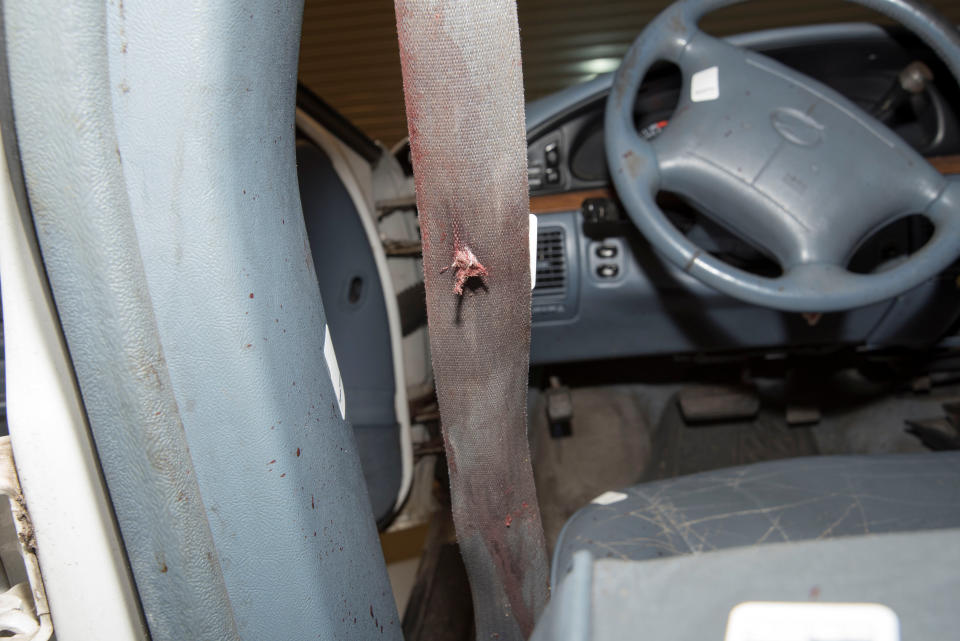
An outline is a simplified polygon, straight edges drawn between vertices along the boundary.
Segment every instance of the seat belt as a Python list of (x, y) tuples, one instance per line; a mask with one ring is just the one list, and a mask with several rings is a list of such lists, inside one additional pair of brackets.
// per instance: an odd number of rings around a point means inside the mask
[(548, 599), (548, 562), (525, 429), (530, 336), (531, 290), (525, 121), (516, 0), (395, 0), (395, 4), (422, 243), (430, 344), (450, 480), (454, 525), (471, 586), (478, 640), (528, 638)]

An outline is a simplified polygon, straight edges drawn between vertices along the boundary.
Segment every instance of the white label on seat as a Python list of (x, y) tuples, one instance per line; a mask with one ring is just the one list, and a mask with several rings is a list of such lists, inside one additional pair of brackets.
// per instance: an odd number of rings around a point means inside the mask
[(608, 491), (593, 499), (592, 503), (600, 505), (608, 505), (619, 502), (628, 498), (627, 494), (620, 492), (612, 491)]
[(719, 83), (719, 73), (717, 65), (694, 73), (691, 79), (691, 102), (697, 102), (710, 101), (718, 99), (720, 94)]
[(898, 616), (886, 605), (867, 603), (768, 602), (746, 602), (733, 607), (728, 620), (725, 641), (900, 641), (900, 636)]
[(535, 287), (536, 283), (537, 243), (538, 225), (538, 221), (537, 216), (533, 214), (529, 214), (529, 249), (530, 271), (531, 290)]
[(345, 418), (345, 395), (343, 383), (329, 329), (329, 324), (325, 329), (325, 334), (323, 351), (333, 387), (336, 397), (337, 404), (340, 410), (342, 418)]

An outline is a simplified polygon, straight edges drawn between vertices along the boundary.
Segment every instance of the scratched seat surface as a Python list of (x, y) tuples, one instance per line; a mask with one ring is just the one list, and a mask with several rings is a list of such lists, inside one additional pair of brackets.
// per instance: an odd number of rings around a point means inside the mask
[(588, 549), (594, 557), (639, 560), (698, 553), (738, 546), (864, 534), (935, 529), (960, 526), (960, 452), (895, 455), (806, 457), (723, 469), (632, 486), (619, 495), (607, 494), (602, 498), (615, 501), (604, 505), (593, 503), (579, 510), (566, 524), (558, 540), (553, 562), (552, 583), (555, 587), (570, 568), (572, 555), (579, 550)]

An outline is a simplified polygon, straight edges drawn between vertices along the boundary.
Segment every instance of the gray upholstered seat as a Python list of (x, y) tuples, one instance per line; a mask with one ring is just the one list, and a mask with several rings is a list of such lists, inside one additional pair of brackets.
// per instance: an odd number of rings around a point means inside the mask
[(638, 485), (623, 491), (627, 498), (605, 505), (594, 503), (578, 511), (566, 524), (556, 544), (551, 581), (555, 587), (570, 568), (572, 555), (579, 550), (588, 549), (595, 558), (641, 560), (758, 544), (875, 533), (936, 529), (960, 526), (960, 452), (898, 455), (808, 457), (729, 468)]

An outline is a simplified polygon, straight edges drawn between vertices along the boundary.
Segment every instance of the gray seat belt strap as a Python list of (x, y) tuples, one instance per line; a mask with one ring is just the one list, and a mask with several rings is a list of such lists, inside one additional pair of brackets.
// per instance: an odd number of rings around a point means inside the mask
[(526, 409), (530, 332), (530, 290), (525, 123), (517, 14), (515, 0), (396, 0), (395, 4), (422, 240), (430, 342), (450, 477), (454, 521), (473, 596), (478, 640), (527, 638), (548, 597), (548, 564), (526, 433)]

